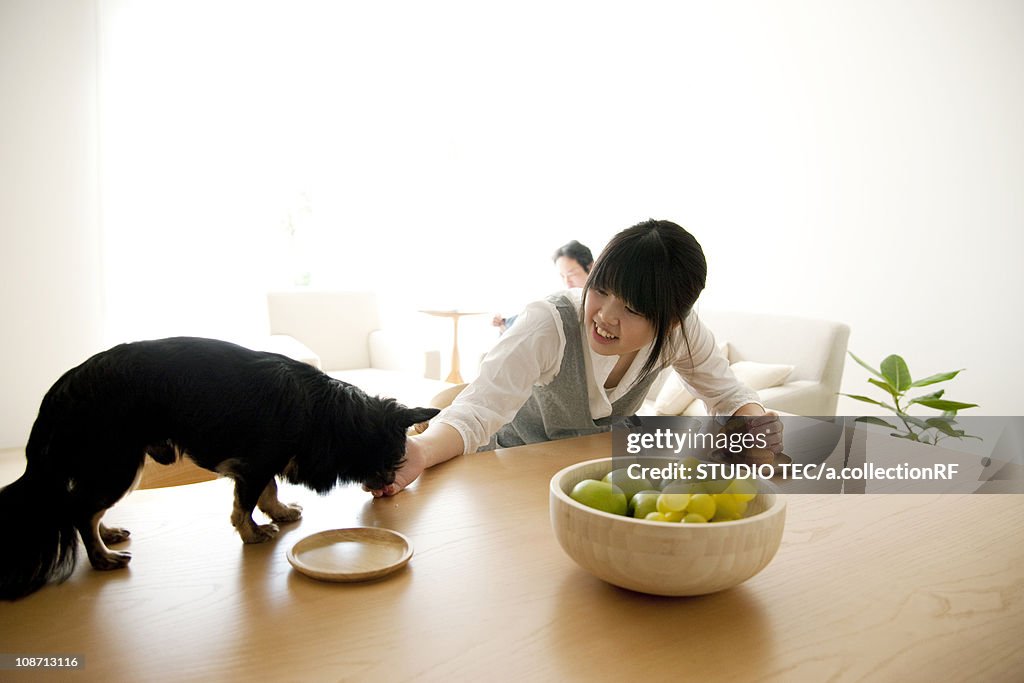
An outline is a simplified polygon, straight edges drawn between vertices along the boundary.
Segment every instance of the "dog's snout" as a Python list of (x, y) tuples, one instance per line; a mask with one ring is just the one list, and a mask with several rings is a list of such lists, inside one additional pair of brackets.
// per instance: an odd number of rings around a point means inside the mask
[(395, 475), (393, 471), (388, 473), (380, 473), (368, 476), (364, 483), (369, 489), (380, 490), (393, 483), (395, 479)]

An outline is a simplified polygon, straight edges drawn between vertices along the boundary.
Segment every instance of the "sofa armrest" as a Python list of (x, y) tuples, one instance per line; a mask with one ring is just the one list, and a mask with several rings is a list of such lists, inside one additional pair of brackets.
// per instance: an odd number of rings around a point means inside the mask
[[(836, 396), (820, 383), (807, 380), (801, 380), (757, 391), (763, 405), (768, 409), (796, 415), (811, 416), (834, 416)], [(704, 402), (696, 398), (681, 414), (687, 416), (707, 416), (707, 411)], [(643, 415), (656, 415), (653, 400), (648, 399), (639, 413)]]
[(802, 380), (763, 390), (758, 392), (765, 406), (769, 409), (796, 415), (809, 416), (830, 416), (835, 415), (837, 395), (820, 382)]
[(424, 378), (439, 380), (441, 372), (441, 356), (439, 350), (418, 348), (413, 344), (408, 343), (408, 334), (378, 329), (371, 332), (368, 337), (370, 368), (408, 372)]
[(323, 369), (320, 357), (304, 344), (288, 334), (272, 334), (252, 347), (261, 350), (280, 354), (299, 361), (307, 363), (319, 369)]

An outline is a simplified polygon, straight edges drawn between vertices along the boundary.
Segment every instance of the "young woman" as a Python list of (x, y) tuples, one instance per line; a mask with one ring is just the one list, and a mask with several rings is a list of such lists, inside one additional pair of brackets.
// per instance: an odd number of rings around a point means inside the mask
[(659, 371), (671, 365), (708, 405), (709, 414), (750, 416), (745, 426), (753, 434), (764, 434), (770, 449), (777, 453), (782, 449), (782, 424), (775, 413), (765, 411), (756, 394), (736, 379), (710, 332), (691, 311), (705, 284), (707, 267), (703, 251), (693, 235), (672, 222), (650, 220), (616, 234), (594, 264), (583, 290), (567, 291), (529, 305), (485, 358), (479, 376), (421, 434), (408, 438), (406, 460), (393, 485), (372, 492), (376, 496), (393, 495), (414, 481), (426, 468), (462, 454), (607, 431), (636, 413)]

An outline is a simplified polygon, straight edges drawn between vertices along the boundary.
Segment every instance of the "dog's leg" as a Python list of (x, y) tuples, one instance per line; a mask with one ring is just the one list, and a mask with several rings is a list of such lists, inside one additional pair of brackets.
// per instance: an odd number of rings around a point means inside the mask
[(104, 531), (109, 533), (116, 530), (107, 529), (99, 522), (106, 510), (100, 510), (87, 519), (79, 521), (76, 525), (84, 543), (90, 562), (95, 569), (102, 570), (118, 569), (127, 566), (131, 559), (131, 554), (127, 552), (117, 552), (109, 550), (106, 546), (104, 540)]
[(124, 528), (112, 527), (108, 527), (101, 522), (99, 525), (99, 535), (103, 542), (108, 545), (118, 544), (127, 541), (130, 535), (130, 531)]
[(277, 494), (277, 488), (276, 479), (272, 478), (266, 486), (260, 496), (257, 503), (258, 508), (266, 514), (274, 521), (280, 523), (284, 523), (295, 522), (301, 518), (301, 506), (294, 504), (285, 504), (279, 501)]
[[(100, 521), (98, 528), (99, 536), (105, 545), (111, 545), (119, 544), (127, 541), (131, 532), (127, 529), (119, 527), (108, 527)], [(143, 466), (140, 464), (128, 491), (129, 493), (135, 490), (141, 481), (143, 470)]]
[(257, 525), (252, 517), (252, 513), (259, 497), (260, 488), (253, 494), (253, 487), (246, 485), (243, 479), (235, 478), (235, 495), (233, 511), (231, 515), (231, 522), (238, 532), (244, 543), (260, 543), (270, 540), (276, 536), (280, 528), (275, 524)]

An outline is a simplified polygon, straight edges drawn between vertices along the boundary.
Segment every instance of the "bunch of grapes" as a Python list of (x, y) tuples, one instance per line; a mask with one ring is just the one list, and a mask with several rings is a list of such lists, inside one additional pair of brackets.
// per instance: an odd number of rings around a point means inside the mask
[(736, 520), (743, 517), (750, 501), (757, 497), (756, 486), (751, 480), (738, 479), (730, 481), (723, 480), (698, 483), (671, 483), (660, 491), (652, 490), (635, 494), (628, 502), (627, 511), (637, 518), (672, 523), (704, 523)]
[(757, 496), (757, 485), (753, 480), (745, 479), (701, 481), (668, 481), (659, 489), (648, 480), (629, 478), (626, 468), (610, 471), (601, 481), (587, 479), (579, 483), (569, 495), (576, 500), (595, 509), (641, 519), (670, 523), (700, 524), (735, 520), (743, 518), (751, 501)]

